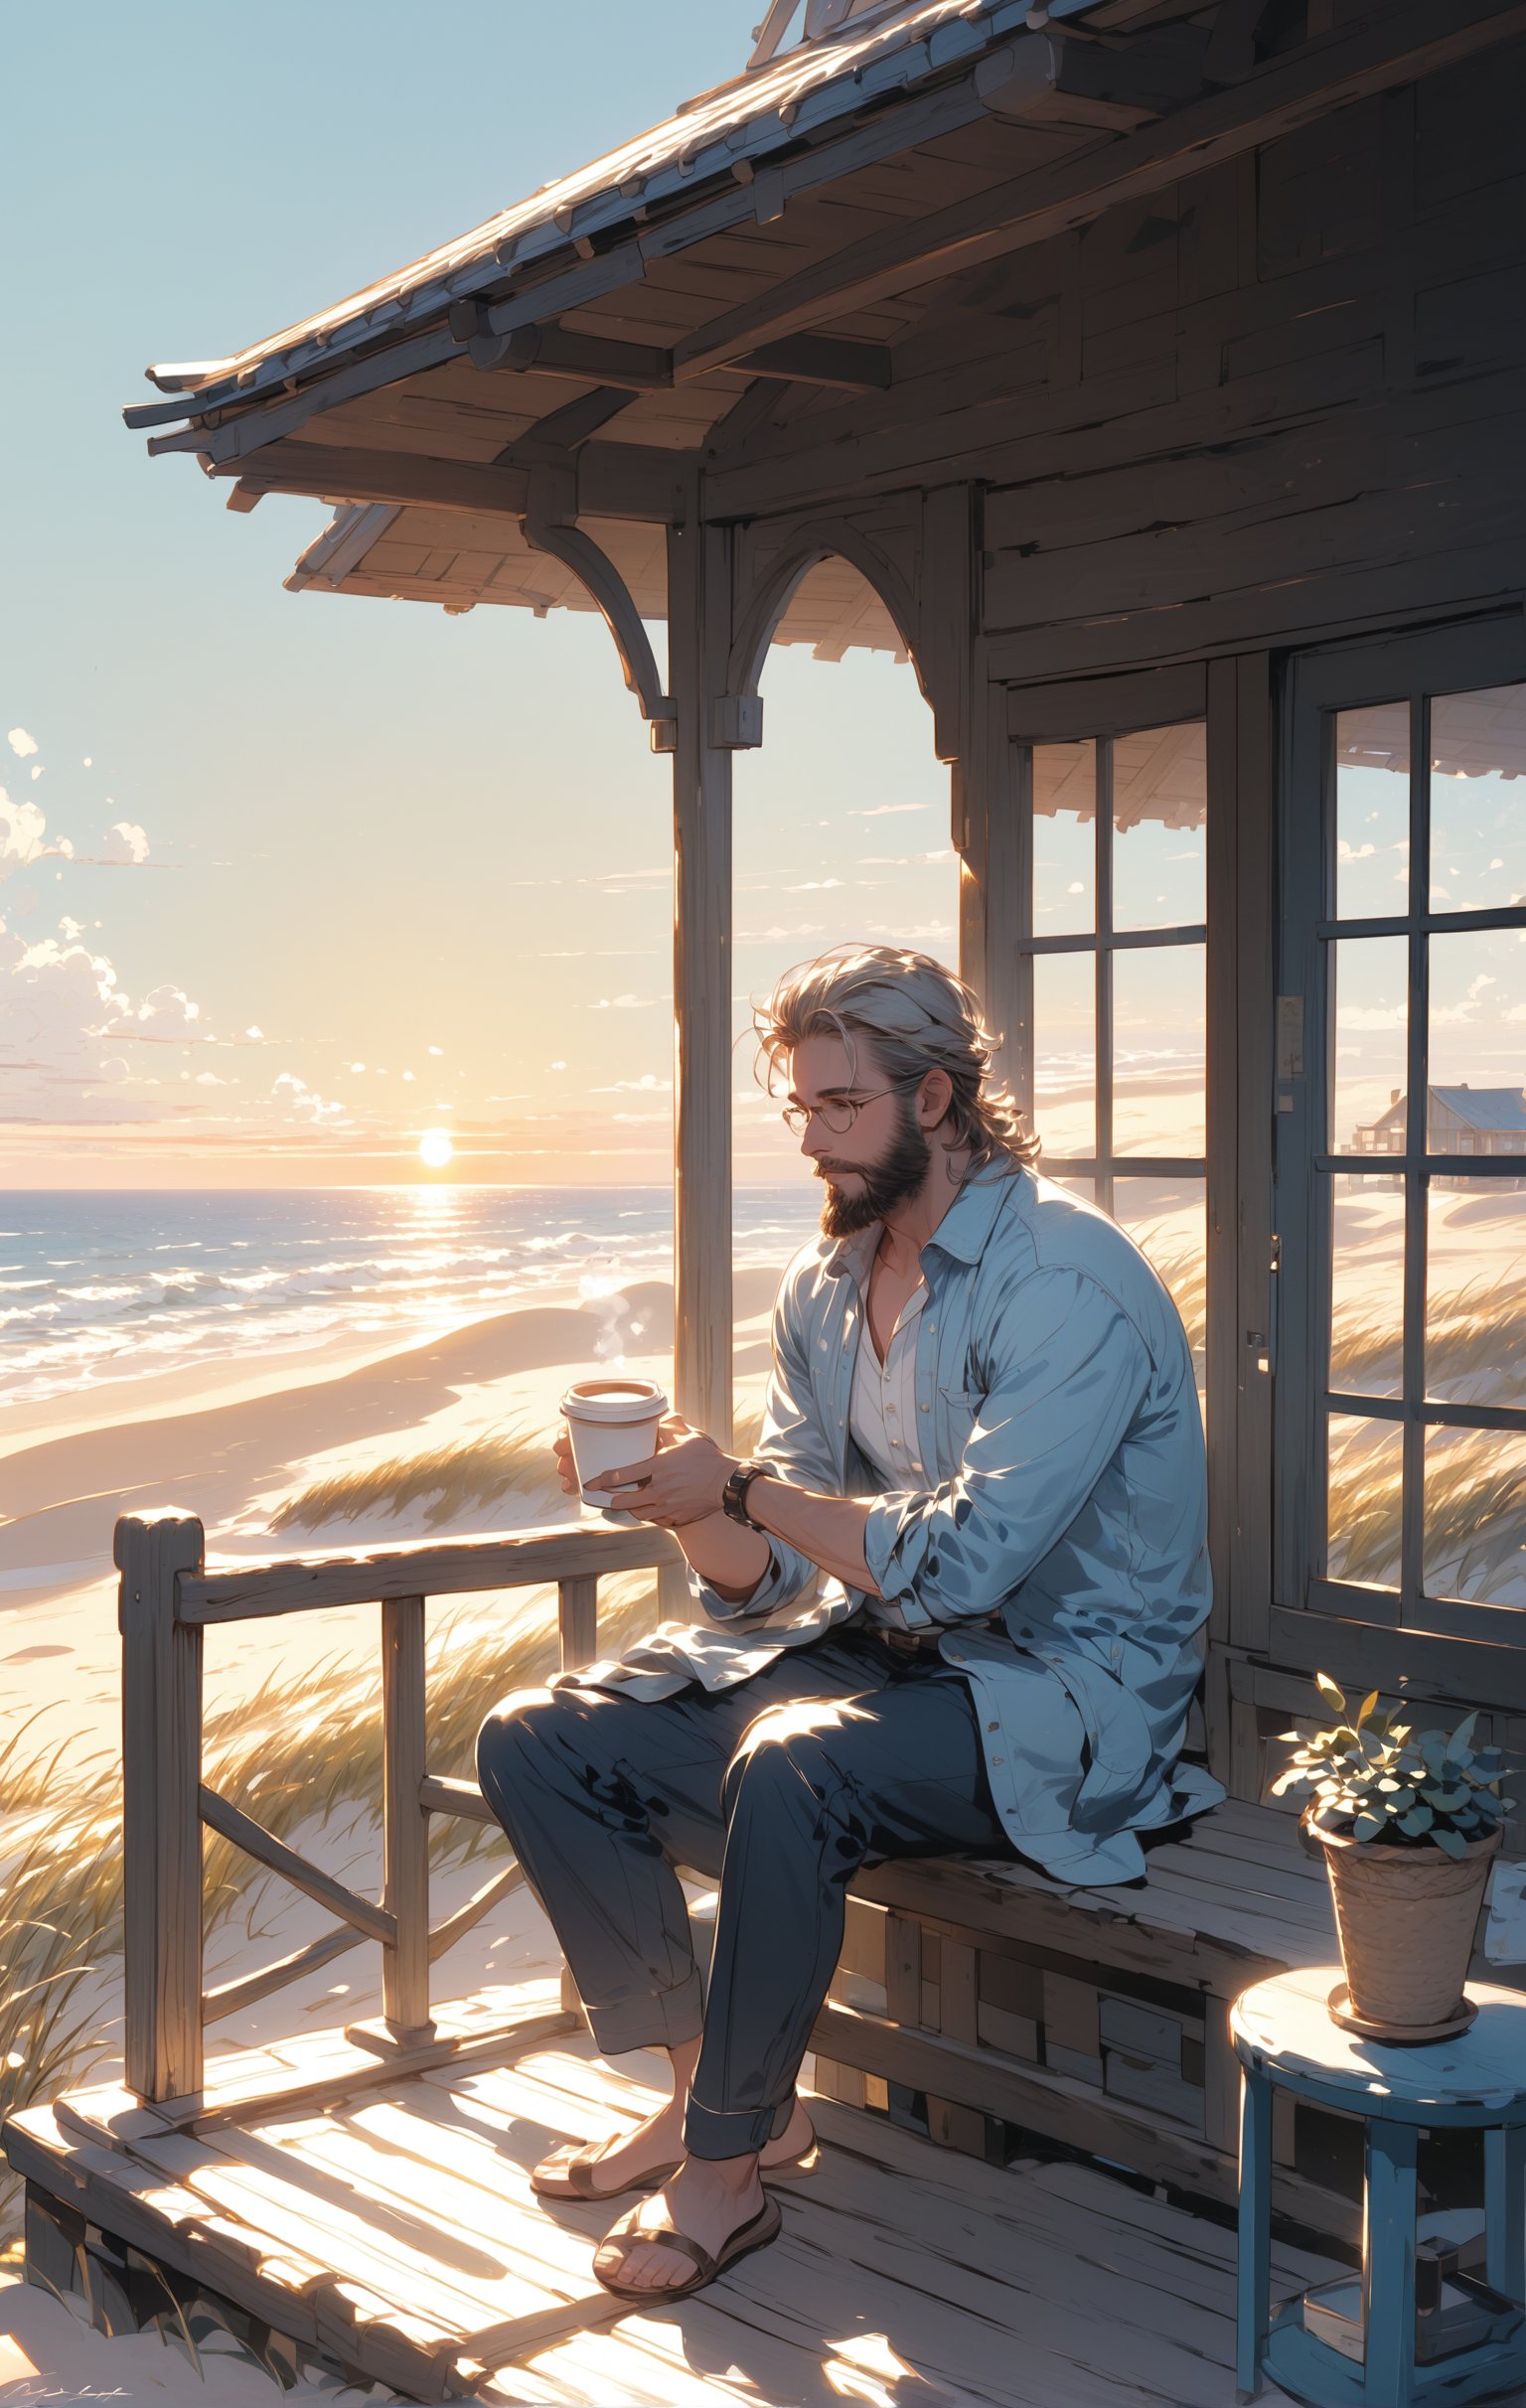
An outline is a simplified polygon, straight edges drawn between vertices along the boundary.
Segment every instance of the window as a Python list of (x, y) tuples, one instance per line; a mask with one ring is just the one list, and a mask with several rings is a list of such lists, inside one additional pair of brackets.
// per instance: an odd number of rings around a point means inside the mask
[[(1309, 845), (1294, 827), (1284, 865), (1290, 896), (1290, 977), (1304, 986), (1311, 1018), (1306, 1080), (1290, 1076), (1279, 1098), (1279, 1186), (1286, 1306), (1292, 1327), (1280, 1404), (1287, 1468), (1281, 1521), (1285, 1594), (1343, 1616), (1474, 1638), (1504, 1637), (1526, 1602), (1526, 1200), (1519, 1164), (1526, 1116), (1526, 683), (1446, 687), (1413, 644), (1406, 691), (1388, 700), (1321, 709), (1317, 737), (1295, 733), (1295, 767), (1321, 754), (1323, 845)], [(1369, 1130), (1384, 1125), (1387, 1168), (1370, 1168)]]
[(1193, 1346), (1200, 1396), (1203, 1390), (1206, 1268), (1205, 980), (1206, 957), (1205, 725), (1193, 721), (1083, 741), (1019, 746), (1019, 789), (1031, 797), (1031, 875), (1019, 943), (1031, 976), (1035, 1127), (1043, 1147), (1040, 1168), (1112, 1213), (1150, 1257), (1175, 1297)]

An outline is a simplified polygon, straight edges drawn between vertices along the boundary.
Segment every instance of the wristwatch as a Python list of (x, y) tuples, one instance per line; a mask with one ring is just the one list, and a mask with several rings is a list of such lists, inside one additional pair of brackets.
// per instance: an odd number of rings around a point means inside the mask
[(748, 1528), (761, 1531), (762, 1526), (753, 1521), (746, 1511), (745, 1499), (750, 1482), (758, 1476), (776, 1476), (776, 1465), (760, 1458), (741, 1461), (729, 1476), (722, 1492), (722, 1510), (727, 1517)]

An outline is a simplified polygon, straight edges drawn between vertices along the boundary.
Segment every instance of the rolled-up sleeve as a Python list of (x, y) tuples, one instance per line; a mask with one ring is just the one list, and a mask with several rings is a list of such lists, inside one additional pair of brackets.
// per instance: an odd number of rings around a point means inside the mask
[(1037, 1271), (1015, 1287), (992, 1336), (995, 1375), (968, 1440), (958, 1474), (932, 1492), (896, 1491), (871, 1501), (863, 1537), (865, 1562), (882, 1597), (897, 1599), (909, 1625), (917, 1627), (986, 1616), (1020, 1583), (1058, 1541), (1095, 1488), (1146, 1393), (1151, 1371), (1149, 1354), (1133, 1320), (1097, 1280), (1072, 1268)]
[[(782, 1477), (819, 1492), (835, 1492), (839, 1482), (836, 1462), (814, 1397), (799, 1304), (787, 1286), (776, 1302), (771, 1323), (771, 1370), (765, 1393), (764, 1419), (753, 1456), (776, 1463)], [(687, 1578), (690, 1596), (710, 1618), (721, 1622), (762, 1615), (819, 1585), (822, 1575), (811, 1559), (776, 1535), (769, 1534), (770, 1563), (750, 1597), (729, 1601), (690, 1566)]]

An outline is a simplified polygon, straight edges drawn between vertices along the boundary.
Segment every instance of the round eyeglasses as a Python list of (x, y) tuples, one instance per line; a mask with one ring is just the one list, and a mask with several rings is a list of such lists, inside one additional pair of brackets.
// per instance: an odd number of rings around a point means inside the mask
[(884, 1090), (871, 1091), (855, 1099), (836, 1098), (825, 1101), (815, 1109), (793, 1104), (783, 1109), (782, 1118), (792, 1132), (798, 1135), (804, 1134), (812, 1119), (819, 1115), (828, 1129), (835, 1134), (844, 1133), (851, 1128), (862, 1105), (883, 1095), (896, 1092), (893, 1086)]

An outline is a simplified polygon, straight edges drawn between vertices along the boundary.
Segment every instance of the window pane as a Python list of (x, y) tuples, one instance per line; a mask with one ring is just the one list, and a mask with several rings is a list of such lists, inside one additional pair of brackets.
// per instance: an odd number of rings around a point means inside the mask
[(1095, 931), (1096, 748), (1092, 742), (1077, 744), (1033, 746), (1033, 932), (1040, 936), (1082, 934)]
[(1034, 956), (1035, 1128), (1047, 1162), (1052, 1157), (1095, 1155), (1096, 1143), (1095, 955), (1088, 953)]
[(1125, 951), (1114, 954), (1114, 1150), (1119, 1153), (1201, 1157), (1205, 1150), (1205, 948), (1189, 945)]
[(1431, 709), (1431, 909), (1441, 912), (1501, 907), (1526, 900), (1526, 797), (1517, 783), (1526, 769), (1526, 686), (1518, 685), (1435, 697)]
[(1424, 1586), (1429, 1594), (1513, 1606), (1526, 1606), (1526, 1435), (1499, 1431), (1434, 1430), (1427, 1432), (1425, 1463)]
[(1399, 1424), (1328, 1415), (1327, 1573), (1330, 1579), (1383, 1588), (1397, 1588), (1400, 1580), (1402, 1521), (1402, 1430)]
[(1521, 1091), (1526, 1062), (1526, 955), (1517, 930), (1433, 937), (1430, 947), (1429, 1147), (1431, 1151), (1512, 1156), (1526, 1148), (1526, 1102)]
[(1409, 777), (1409, 706), (1407, 701), (1337, 713), (1335, 731), (1336, 833), (1335, 914), (1342, 919), (1405, 915), (1409, 908), (1408, 874), (1410, 826)]
[(1144, 1251), (1170, 1291), (1181, 1316), (1192, 1351), (1196, 1384), (1202, 1402), (1205, 1389), (1206, 1248), (1206, 1182), (1202, 1179), (1166, 1180), (1120, 1178), (1115, 1185), (1114, 1217)]
[(1342, 1173), (1330, 1174), (1331, 1311), (1328, 1385), (1334, 1392), (1396, 1398), (1403, 1394), (1403, 1294), (1405, 1214), (1402, 1176), (1370, 1177)]
[(1114, 926), (1121, 929), (1196, 925), (1206, 917), (1205, 821), (1205, 729), (1201, 722), (1137, 733), (1117, 739), (1113, 748), (1114, 880)]
[(1095, 1202), (1095, 1181), (1090, 1177), (1056, 1177), (1054, 1171), (1046, 1169), (1044, 1175), (1054, 1178), (1054, 1183), (1089, 1204)]
[(1526, 1408), (1526, 1192), (1511, 1179), (1433, 1179), (1428, 1198), (1428, 1306), (1426, 1356), (1427, 1395), (1448, 1403)]
[(1405, 1143), (1407, 1045), (1408, 941), (1401, 937), (1342, 940), (1331, 947), (1334, 990), (1329, 1141), (1331, 1150), (1364, 1153), (1402, 1151)]

